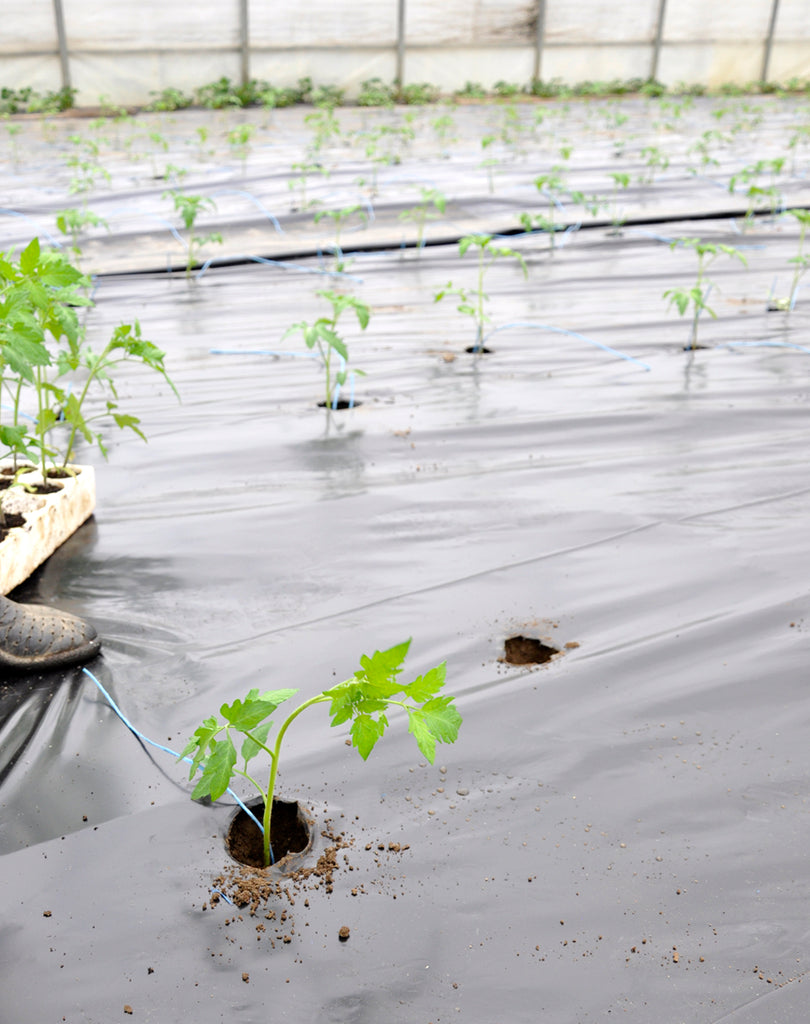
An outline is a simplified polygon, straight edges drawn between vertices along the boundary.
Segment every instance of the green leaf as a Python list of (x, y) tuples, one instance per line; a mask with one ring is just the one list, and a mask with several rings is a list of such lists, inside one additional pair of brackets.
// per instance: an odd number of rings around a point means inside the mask
[[(355, 673), (355, 678), (366, 681), (373, 687), (387, 690), (400, 672), (411, 642), (411, 638), (385, 651), (375, 651), (372, 656), (362, 655), (360, 659), (361, 669)], [(398, 688), (390, 692), (397, 692)]]
[(227, 733), (224, 739), (217, 741), (212, 741), (213, 749), (205, 763), (202, 776), (192, 793), (192, 799), (199, 799), (206, 796), (210, 796), (212, 800), (217, 800), (227, 789), (231, 779), (234, 766), (238, 757), (230, 736)]
[(690, 299), (689, 293), (684, 289), (669, 289), (663, 293), (663, 297), (670, 299), (670, 305), (674, 303), (678, 310), (680, 315), (684, 315), (688, 307)]
[(357, 748), (363, 760), (367, 759), (377, 742), (384, 733), (387, 722), (383, 716), (379, 721), (366, 714), (360, 714), (354, 719), (351, 730), (352, 745)]
[(249, 731), (242, 745), (241, 752), (241, 756), (246, 764), (259, 753), (262, 748), (259, 744), (266, 744), (267, 736), (272, 725), (271, 721), (267, 720)]
[(252, 689), (243, 700), (236, 699), (231, 705), (223, 704), (219, 711), (230, 725), (242, 732), (252, 729), (274, 712), (279, 705), (296, 694), (298, 690), (291, 690), (269, 691), (260, 697), (257, 689)]
[(420, 709), (414, 709), (408, 708), (409, 726), (409, 730), (414, 736), (420, 751), (429, 763), (433, 765), (435, 758), (435, 750), (436, 742), (427, 724), (423, 718)]
[(342, 724), (352, 718), (354, 709), (355, 697), (362, 697), (362, 689), (351, 680), (342, 683), (328, 690), (324, 691), (324, 695), (329, 697), (331, 701), (330, 710), (331, 723), (332, 727)]
[(129, 414), (122, 414), (113, 412), (112, 414), (114, 421), (118, 427), (122, 429), (129, 428), (145, 442), (148, 440), (142, 430), (138, 426), (140, 422), (139, 418)]
[(454, 698), (445, 696), (432, 699), (418, 709), (408, 709), (409, 719), (409, 730), (415, 737), (420, 750), (429, 762), (433, 763), (435, 756), (435, 742), (453, 743), (457, 737), (462, 718), (452, 702)]
[(370, 311), (368, 306), (359, 302), (354, 306), (358, 321), (362, 329), (365, 330), (369, 322), (370, 316)]
[(446, 661), (438, 666), (429, 670), (424, 676), (419, 676), (412, 682), (403, 688), (403, 692), (415, 702), (420, 704), (433, 697), (444, 684), (446, 680)]
[(2, 425), (0, 428), (0, 444), (12, 450), (26, 446), (27, 427), (19, 425), (15, 426), (9, 425)]
[(196, 729), (192, 737), (178, 757), (178, 761), (186, 758), (197, 748), (190, 771), (189, 778), (192, 778), (199, 764), (205, 756), (211, 742), (223, 727), (213, 716), (204, 720), (202, 724)]
[(40, 256), (40, 243), (36, 236), (26, 247), (21, 254), (20, 259), (20, 265), (21, 269), (26, 275), (31, 276), (34, 272), (39, 262)]
[(318, 336), (330, 347), (345, 359), (348, 360), (348, 351), (344, 342), (336, 332), (327, 326), (320, 326), (317, 332)]

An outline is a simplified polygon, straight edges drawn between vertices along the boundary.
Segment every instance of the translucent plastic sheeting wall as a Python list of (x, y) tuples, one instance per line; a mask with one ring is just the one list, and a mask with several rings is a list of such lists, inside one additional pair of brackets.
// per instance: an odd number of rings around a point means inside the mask
[(193, 7), (150, 0), (133, 4), (125, 0), (5, 0), (0, 38), (0, 83), (48, 90), (69, 84), (77, 89), (79, 104), (96, 104), (102, 95), (116, 102), (138, 104), (148, 100), (150, 92), (172, 86), (188, 90), (225, 74), (232, 79), (265, 78), (278, 85), (292, 84), (303, 75), (353, 91), (370, 77), (407, 82), (428, 81), (444, 89), (457, 89), (470, 79), (490, 86), (500, 79), (524, 83), (533, 77), (571, 82), (615, 78), (656, 77), (666, 83), (699, 82), (709, 85), (764, 79), (779, 81), (810, 75), (810, 8), (804, 0), (713, 0), (627, 0), (623, 3), (591, 0), (449, 0), (441, 4), (423, 0), (311, 0), (304, 10), (292, 0), (198, 0)]

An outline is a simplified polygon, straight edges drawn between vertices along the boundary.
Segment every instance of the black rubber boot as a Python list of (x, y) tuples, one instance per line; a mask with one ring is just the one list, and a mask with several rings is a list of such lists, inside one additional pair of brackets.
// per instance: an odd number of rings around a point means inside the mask
[(18, 604), (0, 595), (0, 675), (4, 671), (12, 673), (43, 671), (74, 665), (91, 659), (99, 652), (101, 644), (93, 627), (77, 617), (45, 606)]

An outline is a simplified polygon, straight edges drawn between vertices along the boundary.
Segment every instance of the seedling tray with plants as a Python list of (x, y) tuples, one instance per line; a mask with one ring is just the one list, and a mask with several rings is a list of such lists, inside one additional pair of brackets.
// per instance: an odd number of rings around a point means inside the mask
[(72, 466), (58, 479), (49, 479), (46, 486), (36, 470), (22, 476), (27, 489), (10, 491), (2, 488), (15, 476), (13, 464), (0, 467), (0, 496), (5, 524), (0, 542), (0, 594), (7, 594), (25, 580), (92, 515), (95, 505), (95, 469), (91, 466)]
[[(805, 484), (808, 359), (803, 291), (789, 312), (767, 312), (768, 294), (788, 295), (800, 246), (800, 218), (727, 217), (728, 189), (699, 181), (700, 207), (690, 208), (685, 176), (669, 203), (665, 169), (655, 176), (661, 221), (630, 219), (612, 236), (610, 216), (550, 243), (548, 231), (498, 238), (485, 170), (459, 160), (451, 190), (444, 156), (423, 151), (378, 171), (377, 220), (397, 225), (385, 251), (355, 251), (343, 230), (339, 248), (352, 263), (336, 278), (329, 248), (285, 268), (253, 262), (192, 274), (100, 274), (86, 328), (91, 343), (138, 319), (161, 353), (183, 403), (170, 402), (168, 382), (122, 367), (117, 389), (151, 441), (115, 433), (109, 463), (79, 442), (78, 461), (105, 468), (97, 514), (18, 591), (27, 600), (61, 601), (96, 624), (105, 646), (90, 678), (79, 669), (0, 686), (0, 909), (9, 932), (1, 976), (5, 1013), (16, 1022), (233, 1016), (337, 1020), (664, 1020), (677, 1019), (804, 1022), (807, 961), (804, 828), (809, 790), (804, 775), (810, 500)], [(372, 709), (389, 724), (364, 763), (350, 719), (335, 721), (331, 694), (411, 636), (403, 683), (446, 669), (445, 693), (463, 720), (455, 741), (420, 750), (405, 706)], [(401, 252), (394, 175), (409, 173), (475, 212), (479, 234), (522, 256), (497, 259), (485, 270), (484, 353), (472, 351), (479, 323), (434, 295), (445, 287), (478, 289), (477, 245), (458, 252), (468, 225), (445, 243)], [(267, 791), (302, 810), (305, 852), (273, 868), (243, 867), (225, 845), (240, 807), (220, 786), (225, 772), (202, 775), (176, 760), (193, 736), (232, 769), (227, 780), (243, 803)], [(327, 385), (317, 347), (291, 326), (315, 324), (332, 306), (318, 291), (353, 297), (370, 312), (365, 327), (348, 306), (336, 326), (358, 401), (349, 409), (320, 408)], [(255, 702), (277, 705), (269, 732), (235, 739), (217, 755), (229, 719), (253, 731)], [(605, 147), (570, 131), (585, 171), (572, 184), (586, 192)], [(538, 211), (543, 166), (533, 166), (512, 206)], [(665, 292), (698, 289), (710, 313), (687, 304), (682, 317)], [(128, 241), (109, 216), (111, 264), (124, 266)], [(457, 119), (491, 133), (489, 108), (462, 108)], [(218, 214), (224, 239), (232, 207), (216, 197)], [(278, 760), (277, 733), (302, 704), (288, 731)]]

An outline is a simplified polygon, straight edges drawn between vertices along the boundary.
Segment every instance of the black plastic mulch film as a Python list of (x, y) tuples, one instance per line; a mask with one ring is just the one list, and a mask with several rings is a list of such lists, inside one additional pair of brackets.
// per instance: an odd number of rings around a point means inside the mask
[[(121, 407), (140, 416), (149, 441), (111, 435), (109, 462), (84, 450), (99, 472), (97, 513), (14, 596), (60, 606), (96, 624), (104, 652), (90, 667), (140, 732), (177, 751), (202, 719), (251, 688), (299, 687), (305, 697), (352, 673), (361, 654), (413, 637), (408, 666), (416, 673), (443, 659), (464, 720), (458, 741), (426, 766), (400, 718), (365, 765), (317, 708), (290, 729), (280, 779), (280, 795), (303, 802), (317, 821), (314, 860), (341, 835), (332, 889), (289, 880), (252, 914), (220, 898), (230, 806), (193, 804), (184, 766), (131, 735), (81, 668), (0, 687), (0, 794), (2, 1019), (11, 1022), (144, 1020), (503, 1021), (757, 1021), (805, 1020), (806, 925), (807, 511), (808, 318), (802, 291), (792, 312), (767, 312), (768, 300), (788, 294), (800, 232), (794, 218), (768, 212), (808, 204), (806, 146), (789, 144), (809, 116), (802, 101), (746, 97), (682, 102), (629, 100), (518, 106), (519, 132), (501, 105), (458, 107), (445, 139), (433, 127), (439, 108), (417, 111), (414, 141), (376, 129), (403, 126), (405, 112), (336, 111), (344, 135), (307, 157), (315, 132), (299, 110), (259, 114), (244, 165), (226, 135), (248, 113), (139, 115), (133, 124), (21, 120), (14, 161), (7, 146), (0, 247), (56, 236), (55, 211), (85, 204), (109, 223), (85, 233), (82, 267), (97, 274), (87, 336), (96, 342), (133, 317), (162, 349), (182, 401), (135, 369), (120, 376)], [(317, 289), (348, 290), (372, 308), (367, 330), (345, 318), (354, 409), (325, 413), (319, 364), (287, 327), (329, 312)], [(499, 259), (486, 274), (488, 355), (468, 355), (475, 329), (443, 287), (476, 288), (476, 252), (459, 257), (457, 239), (474, 230), (523, 255)], [(696, 352), (685, 352), (691, 328), (662, 294), (695, 283), (697, 256), (678, 237), (738, 247), (747, 261), (717, 257)], [(182, 227), (160, 175), (168, 164), (188, 168), (177, 188), (213, 199), (196, 230), (221, 233), (187, 278)], [(73, 136), (102, 139), (93, 158), (112, 175), (71, 196)], [(506, 664), (504, 642), (520, 634), (561, 651), (541, 666)], [(416, 221), (399, 216), (419, 203), (426, 188), (447, 198), (416, 249)], [(342, 276), (334, 276), (334, 218), (313, 213), (355, 207), (341, 226)], [(551, 215), (560, 230), (522, 234), (520, 213)], [(306, 196), (291, 166), (309, 160)], [(603, 197), (592, 214), (572, 193)]]

